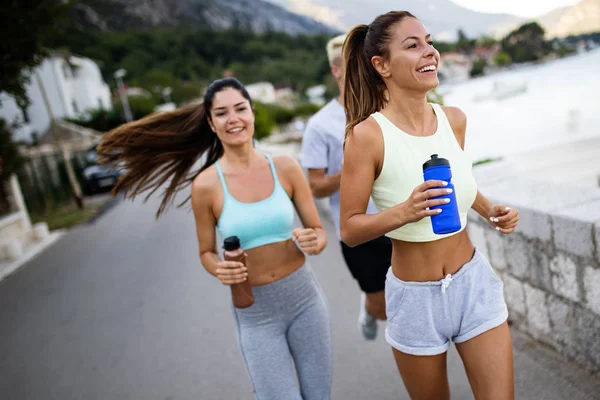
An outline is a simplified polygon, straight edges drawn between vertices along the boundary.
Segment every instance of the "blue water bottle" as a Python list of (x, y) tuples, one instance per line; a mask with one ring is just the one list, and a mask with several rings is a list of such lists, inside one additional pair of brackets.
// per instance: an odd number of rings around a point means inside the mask
[(424, 180), (443, 180), (449, 184), (444, 188), (449, 188), (453, 190), (451, 193), (432, 198), (433, 199), (449, 198), (451, 202), (429, 208), (436, 209), (441, 208), (442, 212), (436, 215), (431, 216), (431, 220), (434, 233), (439, 234), (448, 234), (461, 230), (461, 222), (453, 184), (451, 179), (452, 175), (449, 161), (443, 158), (439, 158), (437, 154), (433, 154), (429, 160), (423, 164), (423, 170)]

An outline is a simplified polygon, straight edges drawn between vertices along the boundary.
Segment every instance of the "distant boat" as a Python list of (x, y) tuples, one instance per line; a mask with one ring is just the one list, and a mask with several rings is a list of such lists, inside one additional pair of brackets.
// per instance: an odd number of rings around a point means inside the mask
[(474, 101), (497, 100), (501, 100), (524, 93), (526, 92), (528, 86), (526, 82), (515, 84), (511, 84), (504, 82), (495, 81), (491, 92), (487, 93), (478, 94), (474, 96)]

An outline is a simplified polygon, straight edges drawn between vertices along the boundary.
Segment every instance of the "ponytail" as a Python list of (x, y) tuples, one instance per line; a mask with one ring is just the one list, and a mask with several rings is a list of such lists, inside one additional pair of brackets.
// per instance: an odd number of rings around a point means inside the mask
[(345, 65), (344, 90), (344, 107), (346, 115), (346, 138), (359, 123), (365, 120), (372, 114), (382, 109), (387, 102), (387, 90), (384, 82), (371, 63), (371, 59), (375, 56), (389, 57), (388, 45), (391, 38), (391, 28), (407, 17), (417, 18), (407, 11), (393, 11), (379, 16), (369, 25), (357, 25), (348, 33), (343, 49), (343, 56)]
[(367, 25), (358, 25), (350, 31), (345, 41), (343, 49), (343, 55), (345, 62), (344, 107), (346, 115), (346, 127), (345, 134), (347, 138), (356, 125), (368, 118), (371, 114), (382, 109), (385, 103), (385, 86), (365, 53), (365, 41), (369, 28)]

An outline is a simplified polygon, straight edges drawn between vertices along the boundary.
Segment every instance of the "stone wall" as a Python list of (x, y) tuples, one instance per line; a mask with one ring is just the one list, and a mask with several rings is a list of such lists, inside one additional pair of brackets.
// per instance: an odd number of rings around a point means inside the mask
[(17, 178), (13, 175), (8, 181), (6, 185), (8, 196), (8, 200), (11, 205), (12, 213), (0, 218), (0, 261), (10, 260), (16, 258), (21, 255), (24, 244), (29, 240), (32, 227)]
[(594, 371), (600, 370), (600, 189), (585, 189), (515, 178), (504, 179), (500, 168), (475, 168), (475, 174), (481, 191), (495, 204), (504, 204), (518, 209), (520, 213), (520, 222), (514, 234), (505, 235), (495, 230), (482, 218), (473, 211), (469, 216), (469, 233), (476, 245), (480, 247), (503, 280), (512, 325), (574, 360)]

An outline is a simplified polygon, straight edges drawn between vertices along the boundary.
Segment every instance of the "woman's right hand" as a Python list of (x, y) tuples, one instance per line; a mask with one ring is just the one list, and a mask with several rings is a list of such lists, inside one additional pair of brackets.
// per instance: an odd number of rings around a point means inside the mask
[(405, 223), (414, 223), (424, 218), (439, 214), (442, 209), (428, 209), (431, 207), (448, 203), (450, 199), (444, 198), (433, 199), (433, 198), (451, 193), (452, 189), (443, 188), (448, 183), (441, 180), (428, 180), (416, 187), (413, 191), (410, 196), (405, 202), (401, 203), (403, 211), (402, 217)]
[(221, 261), (217, 263), (216, 275), (219, 280), (225, 285), (232, 285), (236, 284), (241, 283), (247, 280), (248, 275), (247, 271), (247, 267), (242, 263), (237, 261)]

